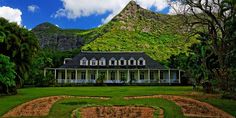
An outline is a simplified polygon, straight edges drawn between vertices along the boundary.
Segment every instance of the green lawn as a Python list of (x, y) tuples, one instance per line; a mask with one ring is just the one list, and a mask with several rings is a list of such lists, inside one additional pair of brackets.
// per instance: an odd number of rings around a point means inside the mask
[[(145, 106), (162, 107), (165, 111), (165, 116), (183, 117), (178, 106), (173, 103), (173, 102), (161, 99), (150, 99), (128, 100), (124, 100), (123, 97), (126, 96), (152, 95), (160, 94), (183, 95), (188, 95), (192, 93), (192, 87), (179, 87), (161, 86), (143, 87), (128, 86), (124, 87), (60, 87), (38, 88), (31, 88), (19, 89), (17, 95), (13, 96), (0, 96), (0, 116), (16, 106), (17, 105), (36, 98), (55, 95), (61, 95), (84, 96), (104, 96), (111, 97), (111, 99), (106, 101), (102, 100), (86, 99), (76, 99), (72, 98), (60, 101), (55, 104), (52, 109), (49, 117), (53, 116), (64, 117), (68, 117), (72, 110), (79, 108), (85, 105), (91, 104), (96, 105), (138, 105)], [(209, 103), (235, 116), (236, 116), (236, 110), (235, 112), (236, 105), (236, 101), (230, 100), (224, 100), (217, 98), (208, 98), (206, 99), (196, 98)], [(79, 103), (77, 104), (65, 104), (69, 102)], [(81, 103), (87, 103), (85, 104), (79, 104)]]

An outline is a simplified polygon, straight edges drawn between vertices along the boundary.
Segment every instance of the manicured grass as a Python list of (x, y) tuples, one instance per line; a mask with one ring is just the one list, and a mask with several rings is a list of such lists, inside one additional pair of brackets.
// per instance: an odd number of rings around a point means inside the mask
[(14, 96), (4, 96), (0, 97), (0, 116), (16, 106), (17, 105), (33, 99), (46, 96), (59, 95), (63, 95), (84, 96), (103, 96), (112, 97), (116, 99), (123, 99), (123, 96), (133, 96), (144, 95), (165, 94), (178, 94), (176, 95), (186, 94), (190, 93), (192, 91), (191, 87), (166, 87), (162, 86), (156, 87), (141, 87), (137, 86), (131, 87), (126, 86), (122, 87), (59, 87), (39, 88), (30, 88), (20, 89), (18, 90), (18, 94)]
[(234, 100), (220, 99), (212, 98), (208, 98), (210, 99), (204, 99), (200, 100), (211, 104), (212, 104), (212, 105), (224, 110), (224, 111), (229, 113), (236, 117), (236, 101)]
[(126, 100), (119, 100), (115, 99), (105, 100), (84, 99), (78, 99), (72, 98), (74, 99), (67, 99), (57, 102), (53, 107), (48, 117), (50, 118), (57, 117), (57, 118), (70, 117), (73, 110), (84, 107), (89, 106), (112, 106), (110, 105), (121, 106), (127, 105), (130, 106), (143, 106), (156, 108), (160, 108), (164, 109), (165, 113), (165, 117), (170, 118), (182, 118), (184, 117), (181, 112), (181, 108), (174, 103), (170, 101), (162, 99), (152, 99)]
[[(188, 95), (192, 93), (192, 87), (184, 87), (158, 86), (145, 87), (139, 86), (132, 86), (112, 87), (106, 86), (108, 87), (59, 87), (37, 88), (29, 88), (19, 89), (17, 95), (13, 96), (0, 96), (0, 116), (8, 111), (18, 105), (36, 98), (48, 96), (59, 95), (83, 96), (102, 96), (111, 97), (111, 99), (107, 101), (94, 99), (68, 99), (60, 101), (54, 105), (49, 117), (51, 117), (55, 115), (62, 116), (66, 117), (71, 114), (71, 111), (84, 105), (79, 103), (86, 103), (85, 105), (91, 104), (98, 105), (138, 105), (162, 107), (165, 111), (165, 115), (170, 117), (174, 114), (175, 117), (183, 117), (180, 112), (180, 108), (173, 103), (173, 102), (161, 99), (149, 99), (127, 100), (122, 99), (125, 96), (132, 96), (155, 95), (160, 94), (183, 95)], [(236, 101), (231, 101), (213, 98), (215, 99), (210, 98), (208, 99), (200, 99), (207, 102), (233, 115), (235, 115)], [(64, 104), (62, 103), (72, 102), (80, 104), (72, 105)], [(61, 113), (63, 115), (58, 115)]]

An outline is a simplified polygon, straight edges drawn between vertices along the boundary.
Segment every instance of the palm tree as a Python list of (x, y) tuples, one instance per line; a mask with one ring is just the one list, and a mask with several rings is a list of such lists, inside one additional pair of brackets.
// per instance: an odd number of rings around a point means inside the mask
[(2, 33), (4, 37), (4, 41), (2, 42), (0, 42), (0, 54), (3, 54), (10, 57), (11, 61), (15, 63), (16, 67), (15, 69), (17, 74), (16, 81), (16, 85), (20, 88), (23, 84), (24, 79), (26, 79), (28, 75), (29, 70), (32, 60), (39, 48), (38, 40), (36, 38), (32, 32), (27, 30), (28, 29), (23, 28), (15, 23), (10, 23), (6, 20), (4, 18), (0, 18), (0, 29), (1, 35)]

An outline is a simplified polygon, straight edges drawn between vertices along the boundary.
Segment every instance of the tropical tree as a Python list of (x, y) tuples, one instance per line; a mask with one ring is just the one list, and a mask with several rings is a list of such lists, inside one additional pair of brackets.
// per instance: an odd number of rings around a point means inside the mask
[[(179, 6), (174, 8), (178, 14), (182, 14), (187, 26), (189, 25), (188, 30), (191, 34), (191, 36), (196, 36), (196, 35), (200, 38), (204, 45), (200, 46), (199, 48), (201, 52), (205, 52), (205, 58), (201, 57), (202, 53), (198, 53), (200, 57), (200, 64), (203, 70), (205, 78), (211, 76), (210, 78), (215, 78), (218, 82), (218, 87), (224, 91), (228, 91), (235, 90), (235, 85), (231, 85), (230, 83), (234, 82), (235, 78), (234, 74), (235, 72), (235, 61), (234, 61), (236, 53), (235, 49), (236, 43), (235, 44), (236, 34), (236, 0), (176, 0), (171, 2), (177, 4), (171, 6)], [(207, 49), (207, 52), (203, 51)]]
[(0, 54), (0, 93), (3, 93), (8, 94), (14, 92), (12, 93), (16, 93), (15, 89), (12, 90), (13, 87), (14, 89), (15, 83), (15, 76), (16, 74), (14, 68), (15, 70), (15, 66), (14, 63), (10, 62), (10, 58), (4, 55)]
[(33, 33), (24, 28), (20, 26), (15, 23), (9, 23), (6, 19), (2, 18), (0, 18), (0, 41), (1, 39), (0, 46), (0, 54), (2, 54), (10, 57), (10, 60), (15, 63), (16, 67), (15, 70), (17, 75), (15, 80), (18, 87), (20, 87), (23, 85), (24, 79), (28, 77), (28, 74), (30, 67), (32, 61), (34, 56), (39, 48), (38, 41)]

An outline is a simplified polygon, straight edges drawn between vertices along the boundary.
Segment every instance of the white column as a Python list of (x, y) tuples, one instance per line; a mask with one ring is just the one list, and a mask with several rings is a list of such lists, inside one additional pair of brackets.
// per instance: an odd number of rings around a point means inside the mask
[(65, 78), (65, 83), (67, 83), (67, 69), (65, 69), (65, 77), (64, 80)]
[(171, 79), (170, 78), (170, 69), (168, 70), (169, 80), (169, 84), (171, 84), (171, 80), (170, 82)]
[(57, 80), (57, 71), (58, 70), (54, 69), (54, 78), (56, 80), (54, 80), (56, 84)]
[(140, 80), (140, 72), (138, 68), (138, 83)]
[(150, 83), (150, 69), (148, 69), (148, 83)]
[(88, 69), (86, 69), (86, 83), (87, 83), (89, 78), (88, 77)]
[(160, 70), (158, 70), (158, 78), (159, 80), (158, 80), (160, 84), (160, 79), (161, 79), (160, 76)]
[(130, 78), (129, 71), (129, 70), (127, 70), (127, 82), (131, 81), (130, 80), (130, 79), (129, 76)]
[(107, 73), (106, 71), (107, 75), (106, 78), (107, 76), (107, 82), (109, 79), (109, 73), (107, 69)]
[(46, 77), (46, 69), (44, 69), (44, 77)]
[(99, 79), (98, 78), (98, 70), (96, 70), (96, 76), (95, 80)]
[(117, 76), (116, 80), (119, 81), (120, 80), (119, 75), (119, 70), (117, 70)]
[(75, 70), (75, 83), (79, 82), (78, 81), (78, 70)]
[(181, 71), (179, 69), (179, 83), (181, 83)]

